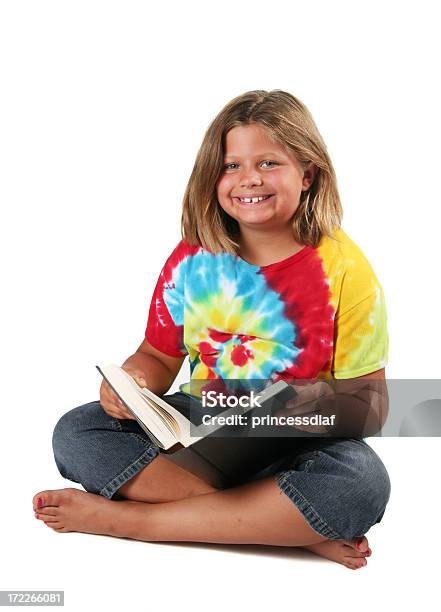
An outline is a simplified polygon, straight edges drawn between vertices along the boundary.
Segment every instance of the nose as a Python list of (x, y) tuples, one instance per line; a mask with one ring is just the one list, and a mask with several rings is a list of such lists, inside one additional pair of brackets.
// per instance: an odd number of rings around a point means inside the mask
[(261, 185), (263, 181), (260, 174), (256, 168), (251, 168), (248, 170), (244, 168), (241, 173), (239, 179), (241, 188), (250, 187), (256, 185)]

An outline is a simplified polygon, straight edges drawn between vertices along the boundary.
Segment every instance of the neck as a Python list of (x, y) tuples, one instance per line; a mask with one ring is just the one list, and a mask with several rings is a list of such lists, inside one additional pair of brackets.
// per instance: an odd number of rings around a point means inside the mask
[(285, 231), (278, 230), (265, 230), (265, 231), (246, 228), (241, 227), (240, 238), (240, 250), (239, 254), (244, 260), (253, 265), (264, 266), (280, 261), (296, 253), (304, 247), (294, 239), (292, 227), (287, 227)]

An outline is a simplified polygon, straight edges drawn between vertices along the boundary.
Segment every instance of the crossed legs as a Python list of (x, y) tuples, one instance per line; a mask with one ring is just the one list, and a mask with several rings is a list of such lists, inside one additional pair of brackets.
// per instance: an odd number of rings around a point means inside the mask
[(365, 537), (349, 541), (325, 539), (311, 528), (297, 508), (279, 488), (274, 478), (270, 477), (225, 490), (216, 490), (185, 470), (159, 456), (118, 490), (118, 494), (125, 499), (118, 501), (110, 500), (101, 496), (70, 488), (54, 491), (42, 491), (33, 497), (33, 506), (37, 517), (57, 532), (75, 531), (104, 534), (147, 541), (189, 541), (236, 544), (256, 544), (305, 547), (318, 554), (343, 564), (352, 569), (366, 565), (366, 558), (371, 553)]

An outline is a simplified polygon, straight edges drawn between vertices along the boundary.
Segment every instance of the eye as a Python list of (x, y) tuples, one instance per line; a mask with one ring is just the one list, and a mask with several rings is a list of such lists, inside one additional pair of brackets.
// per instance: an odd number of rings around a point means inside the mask
[[(231, 167), (233, 166), (237, 166), (238, 164), (233, 162), (224, 165), (224, 170), (235, 169)], [(270, 164), (274, 166), (280, 165), (276, 162), (271, 160), (266, 160), (261, 163), (263, 164)]]

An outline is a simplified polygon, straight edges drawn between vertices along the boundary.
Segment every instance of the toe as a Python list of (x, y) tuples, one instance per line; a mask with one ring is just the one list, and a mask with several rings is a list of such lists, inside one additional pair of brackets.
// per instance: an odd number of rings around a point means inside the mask
[(40, 521), (45, 523), (45, 524), (50, 526), (55, 524), (59, 525), (60, 521), (58, 517), (56, 517), (49, 515), (43, 514), (39, 514), (35, 513), (35, 518)]
[(64, 533), (72, 531), (63, 526), (58, 527), (55, 523), (54, 525), (47, 525), (50, 526), (53, 530), (54, 531), (60, 533)]
[(44, 521), (46, 526), (50, 528), (54, 531), (58, 531), (59, 532), (63, 530), (64, 528), (63, 524), (61, 522), (51, 521)]
[(58, 516), (60, 510), (56, 507), (54, 507), (49, 506), (39, 509), (36, 510), (35, 513), (41, 515), (50, 516), (55, 517), (53, 516)]
[(347, 567), (351, 569), (358, 569), (366, 565), (367, 563), (366, 559), (362, 558), (356, 559), (358, 558), (347, 558), (345, 561), (346, 568)]
[(345, 566), (346, 567), (353, 570), (358, 569), (352, 562), (348, 561), (344, 561), (343, 563)]
[(56, 518), (44, 515), (39, 518), (46, 524), (46, 525), (51, 526), (55, 525), (60, 526), (60, 521)]
[(42, 506), (42, 498), (45, 492), (39, 492), (33, 497), (32, 502), (33, 508), (35, 509)]
[(43, 513), (35, 513), (35, 518), (44, 522), (55, 522), (53, 521), (59, 522), (61, 517)]
[(344, 552), (345, 556), (350, 559), (363, 558), (366, 556), (366, 553), (360, 552), (351, 547), (345, 547)]
[(346, 545), (350, 546), (356, 550), (363, 553), (367, 552), (369, 550), (369, 546), (367, 538), (364, 536), (362, 536), (349, 541), (345, 541)]
[(39, 493), (33, 498), (33, 504), (34, 510), (39, 510), (47, 506), (59, 506), (58, 500), (59, 494), (58, 496), (59, 491), (46, 490)]

